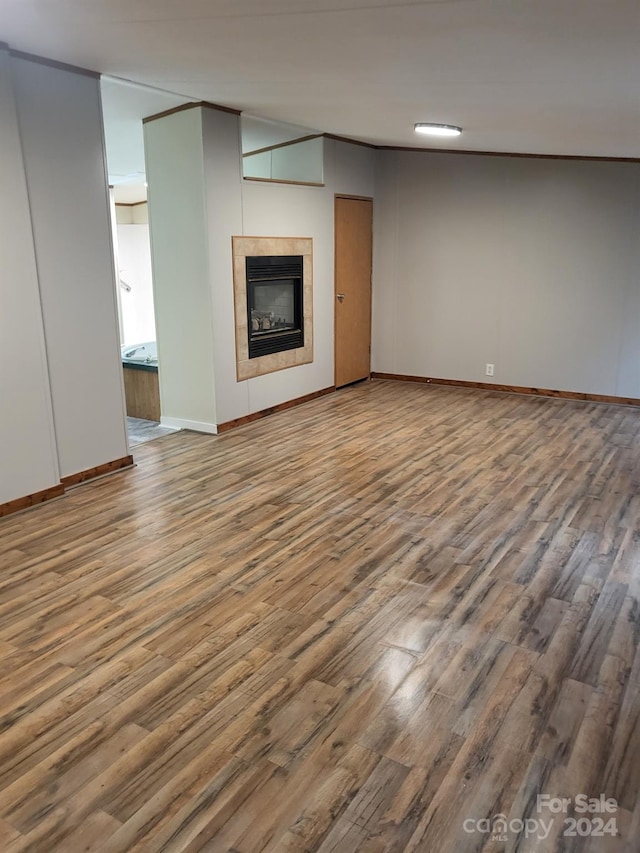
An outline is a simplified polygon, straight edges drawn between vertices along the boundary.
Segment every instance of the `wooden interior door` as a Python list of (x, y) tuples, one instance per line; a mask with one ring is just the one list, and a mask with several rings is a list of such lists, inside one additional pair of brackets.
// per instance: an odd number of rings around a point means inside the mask
[(339, 387), (370, 377), (372, 242), (372, 226), (373, 204), (371, 199), (336, 196), (335, 201), (335, 385)]

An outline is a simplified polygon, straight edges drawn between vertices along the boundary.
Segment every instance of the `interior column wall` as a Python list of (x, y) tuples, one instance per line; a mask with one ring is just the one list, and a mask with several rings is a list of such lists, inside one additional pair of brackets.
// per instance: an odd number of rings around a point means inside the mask
[(128, 453), (124, 408), (108, 193), (105, 164), (99, 82), (98, 77), (13, 57), (11, 61), (27, 182), (38, 272), (60, 472), (62, 478), (125, 457)]
[(4, 269), (0, 284), (0, 514), (63, 492), (62, 479), (123, 466), (129, 462), (119, 345), (100, 97), (97, 75), (25, 57), (5, 47), (0, 49), (0, 209), (1, 213), (0, 244)]
[(206, 109), (203, 113), (203, 133), (206, 203), (208, 218), (208, 258), (212, 304), (213, 355), (214, 361), (217, 424), (235, 417), (228, 412), (241, 411), (244, 415), (248, 410), (248, 390), (245, 383), (236, 382), (235, 365), (235, 333), (232, 236), (243, 234), (242, 188), (242, 165), (239, 115), (215, 109)]
[(148, 185), (148, 202), (162, 420), (165, 425), (216, 432), (216, 421), (212, 307), (212, 293), (210, 281), (208, 216), (203, 141), (203, 108), (195, 107), (146, 122), (144, 126), (146, 169)]
[[(373, 197), (376, 153), (367, 147), (325, 139), (325, 183), (322, 187), (243, 181), (239, 116), (209, 107), (191, 107), (145, 123), (145, 137), (161, 395), (164, 424), (214, 431), (218, 425), (327, 388), (334, 384), (334, 198), (336, 193)], [(241, 381), (237, 381), (232, 248), (231, 236), (313, 238), (313, 297), (314, 347), (313, 362)]]
[(0, 281), (0, 504), (43, 491), (58, 484), (59, 476), (53, 428), (51, 401), (36, 264), (26, 183), (11, 74), (11, 62), (8, 51), (0, 49), (0, 207), (0, 254), (3, 260), (3, 272)]

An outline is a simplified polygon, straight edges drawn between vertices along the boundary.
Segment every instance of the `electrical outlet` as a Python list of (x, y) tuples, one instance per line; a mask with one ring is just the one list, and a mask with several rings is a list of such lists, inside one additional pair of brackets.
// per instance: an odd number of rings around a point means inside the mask
[(490, 363), (486, 363), (486, 375), (489, 376), (494, 376), (494, 364)]

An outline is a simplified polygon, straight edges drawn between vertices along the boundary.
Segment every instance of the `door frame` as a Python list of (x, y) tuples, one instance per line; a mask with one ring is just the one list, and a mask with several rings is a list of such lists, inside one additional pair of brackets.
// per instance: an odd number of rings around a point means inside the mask
[(371, 268), (369, 311), (369, 370), (368, 375), (357, 381), (371, 380), (371, 349), (372, 327), (373, 281), (372, 277), (373, 273), (373, 227), (374, 197), (370, 196), (344, 193), (334, 193), (334, 292), (333, 296), (334, 304), (334, 389), (336, 385), (337, 355), (337, 336), (336, 332), (337, 324), (337, 263), (336, 240), (336, 210), (339, 199), (366, 201), (371, 202), (372, 224), (370, 268)]

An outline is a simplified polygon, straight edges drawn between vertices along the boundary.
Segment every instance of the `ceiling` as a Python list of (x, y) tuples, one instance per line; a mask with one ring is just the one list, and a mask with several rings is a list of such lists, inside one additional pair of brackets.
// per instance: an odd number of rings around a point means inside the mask
[[(615, 157), (640, 157), (640, 0), (90, 0), (0, 0), (0, 39), (14, 48), (168, 91), (171, 95), (156, 92), (153, 99), (171, 106), (189, 99), (205, 100), (239, 109), (251, 115), (382, 145)], [(430, 141), (413, 133), (414, 122), (431, 121), (461, 125), (465, 134), (456, 140)], [(136, 90), (127, 96), (128, 110), (155, 112)]]

